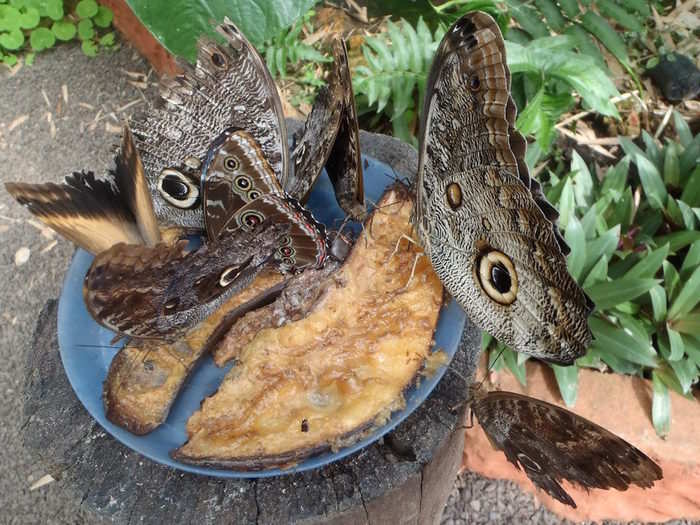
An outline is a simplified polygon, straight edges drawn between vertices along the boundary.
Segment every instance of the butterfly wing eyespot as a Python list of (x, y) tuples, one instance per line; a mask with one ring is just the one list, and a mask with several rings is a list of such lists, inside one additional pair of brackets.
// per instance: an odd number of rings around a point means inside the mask
[(448, 185), (446, 189), (446, 193), (447, 201), (451, 209), (454, 211), (461, 207), (462, 201), (462, 192), (460, 187), (458, 183), (453, 182)]
[(240, 162), (238, 158), (232, 155), (230, 155), (224, 158), (223, 164), (224, 168), (229, 172), (233, 172), (237, 171), (240, 167)]
[(480, 257), (477, 262), (478, 268), (478, 281), (481, 287), (488, 296), (493, 300), (498, 303), (506, 306), (511, 304), (517, 299), (518, 285), (517, 273), (510, 258), (502, 252), (495, 250), (491, 250)]
[(224, 288), (230, 285), (240, 274), (239, 267), (230, 267), (223, 271), (220, 277), (219, 281), (219, 285)]
[(266, 218), (259, 212), (255, 210), (248, 210), (239, 216), (239, 224), (243, 229), (249, 230), (262, 223)]
[(248, 192), (247, 196), (248, 196), (249, 201), (252, 201), (260, 197), (261, 195), (261, 193), (260, 192), (256, 190), (251, 190), (253, 191)]
[(481, 87), (481, 82), (478, 75), (476, 74), (472, 74), (469, 78), (469, 89), (475, 92), (479, 91)]
[(217, 51), (214, 51), (211, 55), (211, 61), (213, 65), (217, 68), (224, 71), (227, 67), (227, 61), (224, 54)]
[(179, 171), (172, 168), (165, 168), (158, 177), (157, 188), (160, 194), (167, 202), (180, 209), (188, 209), (193, 207), (197, 204), (199, 197), (199, 188), (189, 180), (189, 178)]

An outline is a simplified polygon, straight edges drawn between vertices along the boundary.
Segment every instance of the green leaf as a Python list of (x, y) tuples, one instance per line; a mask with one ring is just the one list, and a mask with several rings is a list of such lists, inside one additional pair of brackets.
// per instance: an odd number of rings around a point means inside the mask
[(685, 230), (676, 232), (666, 235), (655, 237), (654, 242), (658, 245), (669, 244), (670, 250), (671, 253), (675, 253), (686, 246), (700, 239), (700, 231), (694, 230)]
[(610, 0), (596, 0), (596, 5), (600, 14), (609, 19), (613, 20), (623, 27), (633, 32), (640, 33), (644, 30), (643, 25), (639, 22), (637, 17), (627, 12), (626, 10)]
[(566, 28), (565, 33), (573, 38), (575, 41), (576, 48), (582, 53), (592, 58), (599, 67), (604, 70), (607, 70), (607, 65), (599, 48), (593, 37), (579, 24), (575, 22)]
[(586, 244), (585, 233), (579, 220), (573, 215), (569, 218), (565, 233), (565, 239), (571, 250), (567, 258), (567, 265), (569, 272), (572, 276), (578, 282), (581, 276), (586, 255)]
[(98, 12), (98, 6), (95, 0), (81, 0), (76, 6), (75, 12), (79, 17), (84, 19), (94, 17)]
[(670, 396), (666, 386), (655, 372), (652, 372), (652, 384), (653, 388), (652, 407), (652, 418), (653, 424), (657, 433), (660, 437), (664, 437), (669, 433), (670, 429), (671, 409)]
[(558, 32), (562, 32), (566, 24), (566, 20), (562, 15), (556, 3), (552, 0), (535, 0), (535, 4), (539, 10), (544, 16), (544, 18), (550, 28)]
[(580, 12), (579, 7), (577, 0), (559, 0), (559, 4), (564, 12), (570, 19), (574, 19), (578, 16)]
[[(683, 191), (681, 195), (681, 200), (692, 206), (700, 206), (700, 163), (693, 171), (684, 185)], [(683, 169), (683, 158), (680, 160), (682, 173), (684, 173)]]
[(668, 312), (668, 318), (674, 320), (690, 312), (700, 301), (700, 265), (693, 272), (686, 282), (682, 286), (676, 298), (674, 299)]
[(52, 47), (55, 43), (55, 37), (53, 33), (48, 29), (44, 27), (40, 27), (33, 30), (30, 35), (30, 44), (32, 48), (35, 52), (43, 50)]
[(659, 323), (663, 322), (666, 318), (667, 308), (667, 299), (665, 290), (661, 285), (656, 285), (649, 290), (652, 305), (652, 309), (654, 322)]
[(81, 44), (81, 49), (85, 55), (91, 57), (95, 57), (97, 53), (97, 45), (91, 40), (83, 40)]
[(64, 17), (63, 0), (42, 0), (39, 4), (39, 11), (41, 16), (47, 16), (56, 21), (62, 20)]
[(663, 173), (666, 184), (675, 188), (680, 188), (680, 171), (678, 151), (675, 143), (671, 143), (665, 148), (664, 161), (664, 168)]
[(646, 155), (654, 164), (658, 169), (662, 169), (663, 165), (662, 160), (663, 160), (663, 156), (654, 138), (645, 131), (647, 130), (642, 130), (642, 138), (644, 142), (646, 149)]
[(617, 59), (623, 65), (629, 65), (629, 59), (624, 42), (618, 34), (610, 25), (606, 20), (593, 11), (589, 10), (583, 16), (581, 20), (583, 27), (596, 37)]
[(620, 235), (620, 226), (616, 225), (597, 238), (587, 243), (586, 258), (583, 270), (582, 275), (587, 275), (590, 270), (601, 257), (605, 257), (609, 260), (612, 255), (615, 251), (619, 243)]
[(112, 22), (113, 18), (113, 12), (108, 8), (103, 6), (99, 6), (98, 11), (96, 15), (92, 17), (94, 24), (98, 27), (102, 28), (106, 28), (110, 26)]
[(688, 125), (680, 113), (673, 111), (674, 125), (680, 142), (683, 147), (687, 149), (693, 140), (693, 136), (691, 131)]
[(594, 302), (598, 311), (607, 310), (621, 303), (632, 300), (647, 292), (659, 282), (656, 279), (624, 278), (613, 281), (599, 283), (585, 289)]
[(525, 4), (519, 0), (510, 0), (506, 3), (510, 8), (510, 14), (518, 23), (522, 28), (535, 38), (549, 36), (549, 30), (546, 25), (542, 22), (541, 17), (535, 9), (530, 6)]
[(675, 267), (668, 261), (664, 261), (663, 265), (664, 275), (664, 284), (668, 300), (672, 301), (676, 296), (680, 282), (680, 277)]
[(0, 34), (0, 46), (8, 50), (15, 50), (21, 48), (25, 40), (24, 35), (21, 30), (17, 29), (9, 32)]
[(660, 248), (654, 250), (647, 254), (625, 274), (625, 278), (650, 278), (654, 277), (661, 267), (664, 261), (668, 255), (670, 250), (669, 244), (665, 244)]
[(29, 66), (33, 65), (35, 58), (36, 54), (31, 52), (25, 54), (25, 64)]
[(601, 187), (601, 194), (606, 194), (609, 192), (615, 192), (620, 195), (625, 191), (629, 169), (630, 159), (627, 155), (621, 161), (607, 171)]
[(74, 38), (77, 32), (76, 26), (72, 23), (67, 21), (58, 21), (53, 23), (51, 30), (57, 39), (63, 41), (68, 41)]
[(600, 283), (606, 280), (608, 273), (608, 258), (602, 255), (600, 258), (586, 276), (582, 286), (584, 289), (588, 289), (598, 283)]
[(681, 387), (681, 392), (684, 396), (690, 394), (692, 386), (698, 380), (697, 367), (693, 359), (688, 358), (684, 358), (676, 361), (670, 361), (669, 364), (676, 376)]
[(589, 323), (595, 339), (593, 345), (602, 352), (610, 353), (619, 359), (640, 365), (650, 367), (656, 367), (658, 363), (656, 352), (652, 346), (636, 339), (633, 334), (602, 320), (595, 316), (589, 317)]
[(676, 361), (680, 359), (684, 356), (685, 352), (684, 344), (680, 333), (667, 326), (666, 331), (668, 335), (669, 344), (670, 348), (670, 352), (667, 358), (670, 361)]
[(635, 164), (637, 164), (639, 176), (645, 193), (650, 204), (654, 208), (661, 209), (666, 201), (667, 191), (663, 181), (655, 165), (644, 156), (639, 154), (634, 156)]
[(700, 241), (695, 241), (690, 247), (684, 259), (683, 263), (681, 267), (680, 272), (681, 279), (686, 280), (689, 278), (693, 270), (696, 266), (700, 265)]
[[(88, 19), (82, 19), (78, 24), (78, 35), (80, 39), (84, 41), (92, 39), (95, 35), (95, 31), (93, 25), (92, 20)], [(84, 53), (89, 56), (95, 56), (88, 53), (88, 51)], [(85, 48), (82, 49), (85, 51)]]
[(109, 32), (100, 37), (99, 42), (100, 45), (106, 47), (110, 47), (114, 45), (115, 41), (115, 36), (114, 32)]
[(196, 57), (195, 45), (198, 38), (204, 34), (214, 35), (211, 19), (221, 23), (225, 15), (229, 17), (253, 44), (259, 44), (278, 35), (282, 29), (289, 27), (315, 4), (318, 0), (277, 0), (273, 2), (266, 0), (199, 0), (195, 2), (188, 0), (127, 0), (128, 4), (147, 29), (158, 38), (165, 47), (176, 55), (184, 57), (193, 62)]
[(18, 61), (17, 56), (13, 54), (9, 54), (2, 57), (2, 60), (4, 64), (10, 67), (14, 66)]
[(12, 32), (20, 29), (21, 25), (21, 14), (19, 10), (11, 6), (0, 5), (0, 31), (5, 31)]
[(560, 366), (552, 364), (551, 366), (558, 384), (560, 393), (565, 403), (568, 407), (573, 407), (576, 401), (578, 392), (578, 366)]
[(674, 329), (681, 333), (691, 335), (695, 335), (700, 334), (700, 313), (692, 313), (686, 315), (672, 323)]
[(39, 12), (36, 8), (32, 7), (28, 7), (20, 16), (20, 27), (23, 29), (32, 29), (38, 26), (40, 21), (40, 17)]
[(572, 153), (571, 170), (574, 174), (573, 178), (574, 188), (574, 192), (576, 200), (576, 204), (581, 207), (587, 207), (591, 202), (593, 187), (593, 180), (589, 170), (585, 162), (575, 150)]
[(574, 216), (575, 200), (573, 185), (569, 177), (564, 185), (558, 205), (558, 210), (560, 214), (560, 218), (559, 221), (562, 228), (566, 229), (570, 218)]

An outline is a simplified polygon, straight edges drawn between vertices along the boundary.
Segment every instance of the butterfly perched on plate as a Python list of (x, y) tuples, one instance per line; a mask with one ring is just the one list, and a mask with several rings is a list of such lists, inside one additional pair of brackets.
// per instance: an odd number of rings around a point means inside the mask
[[(207, 231), (211, 239), (211, 228), (204, 223), (217, 220), (204, 217), (205, 202), (223, 196), (228, 201), (221, 206), (220, 217), (234, 211), (225, 206), (248, 201), (251, 195), (286, 192), (290, 197), (303, 201), (327, 160), (339, 203), (349, 213), (359, 216), (364, 212), (361, 166), (359, 162), (359, 135), (345, 48), (342, 42), (334, 44), (336, 64), (329, 81), (329, 87), (322, 90), (298, 147), (314, 152), (313, 159), (296, 152), (294, 162), (290, 163), (286, 125), (278, 92), (264, 61), (235, 25), (227, 19), (215, 29), (225, 40), (224, 45), (204, 38), (199, 42), (196, 66), (183, 65), (184, 73), (174, 78), (163, 80), (161, 92), (163, 104), (135, 117), (132, 123), (137, 147), (142, 156), (156, 215), (162, 224), (180, 227), (191, 232)], [(234, 178), (225, 168), (241, 173), (250, 168), (257, 171), (261, 160), (267, 161), (266, 173), (258, 171), (248, 181), (250, 187), (233, 186)], [(216, 163), (214, 157), (221, 148), (227, 149), (229, 165)], [(247, 145), (243, 146), (236, 140), (245, 133)], [(231, 196), (224, 195), (225, 184), (230, 184)], [(251, 154), (258, 158), (247, 164)], [(351, 162), (334, 162), (342, 158)], [(209, 179), (216, 173), (215, 182)]]
[(149, 193), (142, 164), (135, 148), (130, 130), (125, 125), (120, 149), (115, 158), (115, 168), (102, 179), (96, 178), (92, 172), (77, 172), (65, 178), (64, 184), (47, 183), (43, 184), (15, 183), (6, 183), (5, 188), (17, 201), (53, 229), (85, 250), (95, 254), (105, 250), (118, 243), (154, 245), (160, 241), (161, 237)]
[(471, 409), (493, 446), (503, 452), (510, 463), (524, 471), (534, 484), (559, 501), (575, 508), (575, 502), (561, 485), (562, 479), (584, 488), (614, 489), (624, 491), (632, 485), (648, 488), (662, 478), (662, 470), (655, 462), (634, 446), (600, 426), (563, 408), (534, 398), (511, 392), (499, 391), (485, 392), (477, 387), (471, 389)]
[(523, 136), (514, 129), (516, 108), (510, 93), (510, 73), (506, 64), (505, 47), (499, 27), (491, 17), (483, 13), (470, 13), (458, 20), (446, 33), (438, 48), (428, 79), (421, 123), (414, 223), (419, 240), (444, 286), (477, 325), (514, 349), (548, 361), (567, 364), (584, 354), (592, 336), (586, 320), (594, 305), (568, 273), (565, 256), (569, 251), (556, 226), (557, 212), (546, 200), (537, 182), (530, 178), (524, 158), (526, 146)]

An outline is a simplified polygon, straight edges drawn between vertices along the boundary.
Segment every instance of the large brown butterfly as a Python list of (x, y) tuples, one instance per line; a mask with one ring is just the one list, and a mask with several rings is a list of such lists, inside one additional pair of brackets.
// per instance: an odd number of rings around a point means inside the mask
[(471, 409), (494, 447), (504, 452), (506, 457), (515, 467), (524, 471), (534, 484), (562, 503), (575, 507), (575, 502), (560, 484), (564, 480), (587, 489), (591, 488), (625, 490), (632, 484), (646, 489), (662, 478), (662, 470), (656, 463), (634, 446), (596, 424), (563, 408), (523, 395), (504, 391), (483, 392), (478, 387), (472, 389)]
[(293, 170), (288, 179), (285, 188), (290, 195), (303, 203), (324, 165), (333, 184), (337, 200), (343, 210), (350, 216), (357, 219), (363, 216), (365, 212), (362, 168), (360, 156), (359, 131), (346, 47), (343, 39), (334, 39), (333, 48), (334, 64), (329, 77), (327, 86), (321, 87), (305, 125), (302, 135), (292, 154)]
[(567, 250), (555, 223), (558, 214), (546, 201), (538, 184), (530, 178), (524, 159), (526, 141), (514, 128), (516, 108), (510, 93), (510, 73), (506, 64), (505, 47), (499, 27), (491, 17), (482, 13), (470, 13), (458, 20), (446, 33), (437, 51), (428, 79), (420, 133), (419, 166), (416, 183), (417, 199), (414, 220), (419, 239), (443, 284), (476, 324), (516, 350), (550, 361), (567, 364), (583, 354), (592, 338), (586, 319), (594, 306), (568, 273), (564, 255)]
[(156, 221), (141, 162), (128, 127), (124, 126), (121, 146), (115, 158), (116, 168), (103, 179), (96, 179), (92, 172), (74, 173), (66, 178), (63, 184), (46, 183), (42, 184), (6, 183), (6, 189), (17, 201), (53, 229), (87, 251), (96, 254), (118, 243), (155, 245), (160, 239), (160, 232)]
[[(341, 207), (355, 218), (364, 214), (361, 166), (359, 160), (359, 134), (345, 47), (341, 40), (333, 44), (336, 63), (327, 87), (321, 90), (298, 148), (293, 170), (288, 160), (287, 133), (278, 92), (262, 58), (236, 27), (227, 19), (216, 29), (226, 40), (225, 45), (204, 39), (199, 43), (197, 63), (194, 68), (183, 63), (184, 73), (176, 78), (164, 80), (162, 88), (163, 107), (150, 109), (132, 122), (138, 148), (142, 155), (157, 216), (162, 224), (176, 226), (192, 231), (203, 231), (207, 220), (201, 191), (206, 191), (207, 178), (214, 176), (218, 190), (210, 189), (216, 199), (225, 184), (232, 184), (229, 172), (212, 165), (212, 151), (222, 147), (243, 157), (247, 152), (238, 150), (234, 134), (245, 133), (267, 163), (277, 182), (292, 197), (303, 201), (326, 162)], [(311, 153), (300, 158), (299, 148), (307, 150)]]
[(174, 340), (207, 317), (230, 297), (249, 285), (253, 278), (268, 265), (273, 263), (279, 245), (289, 234), (289, 225), (274, 224), (269, 221), (254, 228), (238, 230), (221, 238), (218, 243), (208, 243), (191, 253), (186, 250), (187, 241), (181, 241), (173, 245), (159, 244), (154, 247), (118, 244), (96, 256), (85, 278), (83, 289), (85, 303), (93, 318), (106, 327), (120, 334), (142, 339), (152, 338)]

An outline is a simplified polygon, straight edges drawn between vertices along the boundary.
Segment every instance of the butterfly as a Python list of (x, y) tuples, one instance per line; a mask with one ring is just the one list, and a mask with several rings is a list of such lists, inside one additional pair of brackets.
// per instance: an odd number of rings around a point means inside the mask
[(363, 217), (365, 212), (362, 165), (360, 156), (359, 133), (358, 122), (345, 42), (337, 37), (332, 44), (334, 62), (327, 85), (320, 88), (304, 127), (301, 137), (292, 153), (293, 169), (285, 187), (288, 193), (304, 203), (310, 190), (324, 165), (333, 184), (337, 200), (342, 209), (351, 217), (357, 219)]
[(510, 74), (506, 61), (504, 41), (495, 20), (483, 13), (470, 13), (455, 22), (446, 33), (438, 48), (428, 79), (419, 135), (419, 164), (416, 182), (416, 206), (413, 219), (419, 240), (446, 289), (464, 309), (475, 324), (514, 349), (551, 362), (568, 364), (585, 353), (592, 337), (586, 321), (594, 305), (568, 273), (565, 258), (568, 249), (556, 226), (557, 212), (546, 200), (538, 183), (530, 178), (524, 159), (526, 141), (514, 128), (516, 108), (510, 93)]
[(21, 204), (50, 227), (82, 248), (94, 254), (101, 252), (118, 243), (154, 245), (160, 241), (161, 237), (149, 193), (143, 167), (128, 126), (125, 125), (120, 148), (115, 158), (115, 168), (102, 179), (96, 178), (92, 172), (76, 172), (66, 178), (63, 184), (34, 184), (11, 182), (5, 184), (7, 191)]
[[(183, 63), (184, 73), (172, 79), (163, 79), (161, 93), (164, 106), (152, 108), (132, 121), (137, 148), (142, 155), (157, 218), (164, 225), (176, 226), (191, 232), (206, 231), (212, 237), (206, 222), (217, 222), (204, 214), (204, 192), (217, 197), (223, 194), (226, 183), (232, 186), (234, 178), (213, 161), (213, 150), (225, 149), (243, 158), (251, 152), (239, 150), (236, 137), (246, 133), (248, 144), (255, 143), (255, 155), (265, 160), (277, 183), (273, 185), (266, 175), (251, 181), (263, 183), (260, 188), (243, 189), (231, 186), (232, 192), (246, 200), (244, 194), (285, 191), (290, 197), (303, 201), (328, 158), (348, 157), (353, 163), (333, 167), (330, 171), (341, 207), (358, 216), (363, 210), (362, 172), (359, 160), (359, 134), (344, 44), (336, 44), (337, 63), (327, 88), (322, 90), (298, 147), (317, 152), (312, 158), (296, 159), (292, 169), (287, 146), (287, 131), (279, 95), (271, 76), (259, 54), (229, 19), (215, 29), (225, 39), (225, 45), (203, 38), (198, 44), (197, 62), (193, 68)], [(335, 140), (343, 122), (347, 133), (354, 141)], [(314, 126), (313, 122), (324, 122), (330, 126)], [(337, 152), (331, 155), (331, 149), (337, 144)], [(243, 170), (231, 165), (240, 174)], [(229, 204), (237, 200), (231, 197)]]
[(518, 469), (522, 469), (534, 484), (559, 501), (575, 508), (577, 504), (560, 484), (564, 480), (587, 489), (591, 488), (625, 490), (633, 484), (646, 489), (662, 478), (662, 470), (655, 462), (634, 446), (600, 426), (559, 406), (516, 393), (501, 391), (484, 392), (479, 387), (471, 389), (471, 409), (494, 447), (504, 452), (507, 459)]

